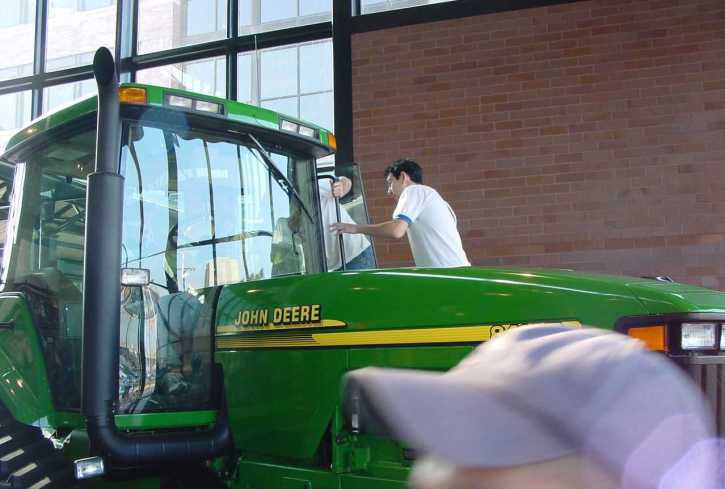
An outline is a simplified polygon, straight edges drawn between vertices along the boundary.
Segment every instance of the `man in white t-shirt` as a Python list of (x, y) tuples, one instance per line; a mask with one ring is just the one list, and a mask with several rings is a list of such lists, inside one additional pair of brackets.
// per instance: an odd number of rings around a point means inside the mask
[[(351, 180), (345, 177), (339, 177), (337, 181), (333, 182), (327, 179), (319, 180), (320, 205), (323, 222), (329, 225), (337, 222), (336, 207), (336, 198), (340, 198), (350, 192), (352, 185)], [(364, 235), (344, 235), (343, 240), (347, 270), (375, 268), (375, 262), (372, 245)], [(337, 233), (324, 228), (324, 241), (327, 260), (328, 270), (333, 271), (341, 268), (341, 255)], [(354, 224), (354, 221), (344, 207), (340, 206), (340, 222)]]
[(388, 192), (399, 199), (392, 216), (392, 220), (377, 224), (368, 224), (341, 223), (331, 225), (330, 229), (339, 233), (352, 234), (366, 234), (378, 237), (399, 239), (407, 234), (416, 266), (421, 267), (434, 267), (443, 268), (447, 267), (470, 266), (457, 229), (457, 219), (449, 204), (443, 199), (435, 189), (422, 184), (422, 169), (415, 161), (404, 159), (396, 161), (385, 170), (385, 176), (388, 187)]

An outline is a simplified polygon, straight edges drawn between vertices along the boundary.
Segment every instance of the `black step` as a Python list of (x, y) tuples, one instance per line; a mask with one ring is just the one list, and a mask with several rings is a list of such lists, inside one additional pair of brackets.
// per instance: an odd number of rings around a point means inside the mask
[(36, 461), (32, 461), (25, 466), (18, 469), (13, 472), (8, 479), (8, 481), (13, 489), (22, 489), (30, 487), (34, 483), (41, 479), (44, 474), (52, 473), (67, 465), (67, 462), (60, 454), (54, 453)]
[(11, 454), (0, 458), (0, 478), (7, 478), (11, 473), (25, 466), (30, 462), (37, 460), (49, 454), (53, 453), (54, 449), (50, 441), (46, 439), (38, 439), (25, 447), (15, 452), (15, 454)]
[(74, 466), (53, 448), (52, 442), (44, 437), (41, 429), (21, 423), (15, 420), (5, 406), (0, 402), (0, 466), (0, 489), (74, 489), (79, 486), (79, 482), (75, 480)]
[(0, 459), (8, 456), (16, 452), (25, 448), (30, 444), (39, 439), (37, 438), (28, 440), (23, 438), (14, 438), (0, 445)]
[[(20, 424), (16, 425), (6, 430), (0, 430), (0, 455), (6, 452), (6, 447), (10, 445), (10, 443), (14, 441), (16, 442), (23, 441), (27, 443), (31, 442), (42, 437), (42, 433), (36, 428)], [(8, 436), (11, 439), (7, 439)]]
[(30, 485), (18, 486), (23, 489), (71, 489), (76, 487), (77, 482), (74, 477), (73, 467), (67, 466), (49, 475), (44, 475), (38, 480), (31, 481)]

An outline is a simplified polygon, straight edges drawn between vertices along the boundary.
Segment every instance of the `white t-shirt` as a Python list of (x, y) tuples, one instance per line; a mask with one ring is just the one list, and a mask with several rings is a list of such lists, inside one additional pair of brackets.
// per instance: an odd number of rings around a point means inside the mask
[(457, 219), (449, 204), (433, 188), (419, 184), (414, 184), (407, 187), (402, 191), (393, 214), (393, 219), (399, 219), (408, 223), (407, 234), (416, 266), (421, 267), (447, 267), (470, 266), (457, 229)]
[[(335, 199), (332, 193), (331, 186), (331, 181), (327, 179), (318, 180), (319, 188), (321, 213), (322, 217), (324, 243), (327, 260), (328, 270), (335, 270), (341, 268), (341, 261), (338, 235), (334, 232), (329, 231), (329, 225), (337, 221), (335, 205)], [(371, 245), (369, 240), (362, 234), (343, 234), (343, 240), (345, 252), (345, 257), (347, 264)], [(356, 223), (342, 205), (340, 208), (340, 221), (346, 223)]]

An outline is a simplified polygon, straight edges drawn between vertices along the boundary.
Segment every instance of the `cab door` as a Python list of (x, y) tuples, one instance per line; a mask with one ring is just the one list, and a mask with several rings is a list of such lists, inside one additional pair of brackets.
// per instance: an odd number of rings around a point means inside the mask
[[(318, 181), (323, 232), (325, 243), (327, 270), (331, 271), (349, 269), (349, 265), (364, 250), (370, 255), (363, 261), (357, 260), (358, 264), (355, 268), (377, 268), (377, 261), (373, 237), (364, 235), (347, 235), (341, 236), (329, 231), (328, 226), (334, 222), (352, 222), (358, 224), (369, 224), (370, 222), (363, 180), (361, 176), (360, 167), (355, 163), (350, 163), (331, 166), (318, 162)], [(332, 195), (330, 185), (342, 178), (350, 179), (351, 185), (349, 192), (337, 199)]]

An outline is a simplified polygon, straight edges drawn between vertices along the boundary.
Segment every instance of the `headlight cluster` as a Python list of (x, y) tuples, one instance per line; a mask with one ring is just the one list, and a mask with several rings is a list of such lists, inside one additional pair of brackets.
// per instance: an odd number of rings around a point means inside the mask
[(697, 350), (704, 350), (725, 349), (725, 338), (723, 335), (725, 329), (722, 324), (713, 322), (686, 322), (681, 324), (681, 348), (688, 351)]
[(190, 110), (221, 115), (224, 115), (224, 105), (220, 103), (207, 101), (185, 96), (167, 93), (165, 97), (165, 105), (188, 110)]
[(665, 352), (672, 355), (698, 353), (709, 355), (725, 353), (725, 320), (721, 318), (691, 318), (672, 315), (663, 317), (624, 319), (630, 323), (617, 327), (616, 329), (642, 341), (649, 348), (656, 351)]
[(297, 133), (304, 136), (315, 139), (319, 138), (317, 130), (311, 127), (295, 122), (280, 118), (280, 129), (288, 132)]

